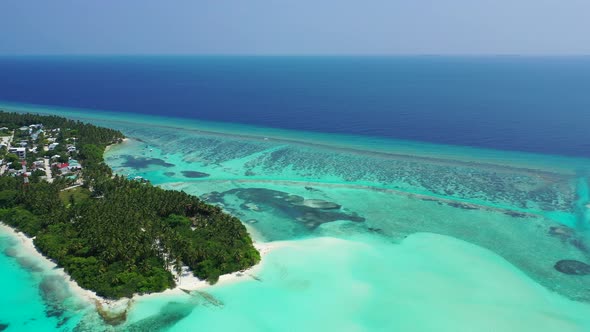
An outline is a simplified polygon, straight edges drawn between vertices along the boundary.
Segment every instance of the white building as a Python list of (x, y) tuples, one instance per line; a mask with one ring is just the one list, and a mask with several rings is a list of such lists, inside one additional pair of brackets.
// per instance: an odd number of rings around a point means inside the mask
[(26, 157), (26, 148), (20, 147), (21, 148), (12, 147), (7, 150), (11, 153), (17, 154), (16, 155), (21, 159), (25, 159)]

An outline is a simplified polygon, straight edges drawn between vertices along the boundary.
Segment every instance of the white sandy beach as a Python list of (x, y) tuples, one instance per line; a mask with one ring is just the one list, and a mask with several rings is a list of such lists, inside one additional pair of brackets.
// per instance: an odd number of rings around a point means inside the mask
[(143, 298), (184, 294), (186, 293), (182, 290), (188, 291), (192, 291), (220, 285), (225, 285), (240, 281), (251, 280), (261, 266), (264, 256), (273, 250), (288, 243), (289, 242), (255, 243), (254, 245), (261, 254), (261, 263), (251, 268), (246, 270), (220, 276), (219, 281), (214, 285), (210, 285), (207, 281), (197, 279), (185, 266), (180, 276), (175, 275), (177, 286), (160, 293), (142, 294), (144, 295), (136, 294), (130, 299), (126, 298), (115, 300), (106, 299), (98, 295), (94, 292), (81, 287), (65, 272), (63, 268), (57, 268), (56, 264), (41, 254), (36, 248), (33, 242), (33, 238), (29, 238), (23, 233), (17, 231), (11, 227), (0, 222), (0, 233), (7, 234), (19, 241), (19, 256), (25, 256), (35, 259), (45, 271), (53, 270), (58, 275), (62, 276), (68, 284), (71, 291), (75, 296), (89, 305), (94, 304), (100, 306), (108, 311), (115, 311), (124, 310), (133, 302)]
[(97, 300), (107, 303), (109, 301), (102, 298), (91, 291), (82, 288), (73, 280), (69, 276), (62, 268), (56, 269), (57, 265), (55, 263), (44, 256), (37, 250), (33, 242), (33, 238), (29, 238), (23, 233), (17, 231), (11, 227), (0, 222), (0, 233), (4, 233), (9, 235), (18, 240), (20, 245), (19, 250), (19, 256), (24, 256), (34, 258), (41, 266), (45, 270), (54, 270), (56, 274), (61, 275), (67, 282), (72, 292), (81, 299), (88, 302), (90, 304)]
[(121, 142), (122, 143), (118, 143), (107, 145), (104, 152), (105, 153), (110, 150), (113, 146), (122, 144), (126, 143), (129, 139), (127, 138), (123, 138)]

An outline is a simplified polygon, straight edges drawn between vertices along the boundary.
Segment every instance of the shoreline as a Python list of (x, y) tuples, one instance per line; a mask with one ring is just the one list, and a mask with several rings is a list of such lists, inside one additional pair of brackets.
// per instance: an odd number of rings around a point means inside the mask
[(38, 251), (34, 244), (33, 239), (23, 233), (0, 221), (0, 234), (6, 234), (19, 242), (19, 255), (16, 257), (30, 257), (35, 259), (41, 266), (44, 273), (51, 271), (64, 279), (68, 286), (72, 296), (82, 301), (87, 304), (95, 306), (94, 310), (98, 312), (102, 311), (107, 314), (122, 315), (126, 313), (134, 301), (143, 299), (163, 296), (180, 295), (184, 295), (189, 296), (187, 292), (231, 284), (237, 282), (251, 280), (256, 280), (254, 274), (259, 271), (263, 263), (263, 258), (275, 249), (285, 245), (287, 242), (255, 242), (254, 247), (260, 252), (261, 258), (259, 263), (245, 270), (221, 275), (218, 282), (212, 285), (205, 280), (201, 280), (196, 277), (184, 266), (181, 276), (173, 274), (176, 279), (176, 287), (165, 290), (161, 292), (145, 294), (134, 294), (132, 298), (108, 299), (100, 296), (91, 290), (85, 289), (78, 285), (65, 270)]
[(113, 146), (126, 143), (126, 142), (130, 139), (126, 137), (122, 139), (121, 142), (117, 143), (110, 144), (106, 146), (104, 151), (103, 153), (103, 157), (105, 153), (110, 150)]
[[(261, 259), (259, 263), (245, 270), (234, 272), (220, 276), (218, 281), (212, 285), (205, 280), (201, 280), (194, 276), (187, 266), (183, 266), (180, 276), (171, 268), (167, 269), (172, 273), (175, 280), (176, 286), (160, 292), (145, 294), (135, 294), (130, 298), (110, 299), (100, 296), (93, 291), (82, 287), (61, 267), (40, 252), (34, 244), (34, 238), (29, 237), (22, 232), (0, 221), (0, 233), (8, 235), (18, 242), (19, 255), (15, 257), (23, 257), (32, 258), (40, 265), (43, 274), (50, 272), (59, 277), (66, 283), (71, 297), (81, 301), (85, 307), (93, 306), (93, 310), (98, 313), (108, 325), (118, 325), (126, 321), (127, 314), (135, 301), (147, 298), (166, 296), (191, 296), (190, 292), (216, 286), (220, 286), (247, 280), (257, 280), (255, 274), (263, 263), (264, 256), (282, 244), (276, 242), (272, 243), (256, 242), (252, 236), (254, 246), (260, 253)], [(120, 141), (106, 146), (103, 152), (103, 157), (112, 147), (127, 143), (130, 139), (125, 137)], [(242, 222), (246, 227), (249, 234), (253, 231)]]
[(23, 233), (0, 221), (0, 233), (4, 233), (10, 236), (19, 242), (20, 248), (18, 248), (23, 250), (19, 256), (31, 257), (41, 264), (44, 272), (51, 270), (56, 272), (57, 275), (64, 278), (68, 285), (73, 295), (91, 304), (96, 300), (105, 301), (110, 301), (99, 296), (94, 292), (80, 287), (75, 280), (74, 280), (67, 274), (63, 268), (59, 267), (51, 260), (38, 251), (33, 242), (34, 239), (29, 237)]

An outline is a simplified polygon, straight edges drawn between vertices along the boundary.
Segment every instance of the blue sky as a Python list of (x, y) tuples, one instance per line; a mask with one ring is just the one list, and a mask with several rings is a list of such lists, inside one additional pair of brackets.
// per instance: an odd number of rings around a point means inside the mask
[(1, 0), (0, 5), (0, 54), (298, 54), (586, 54), (590, 54), (590, 0), (292, 0), (177, 0)]

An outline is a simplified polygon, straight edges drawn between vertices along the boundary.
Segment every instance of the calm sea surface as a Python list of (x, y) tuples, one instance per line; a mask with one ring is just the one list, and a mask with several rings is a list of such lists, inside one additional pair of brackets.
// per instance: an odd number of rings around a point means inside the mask
[(590, 57), (529, 58), (525, 57), (131, 57), (42, 57), (0, 58), (0, 101), (60, 106), (192, 118), (309, 131), (366, 135), (449, 144), (590, 157)]

